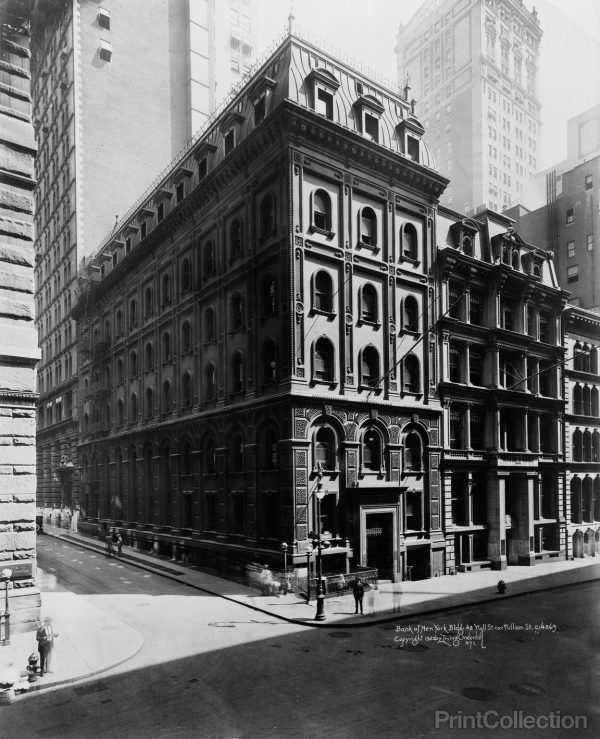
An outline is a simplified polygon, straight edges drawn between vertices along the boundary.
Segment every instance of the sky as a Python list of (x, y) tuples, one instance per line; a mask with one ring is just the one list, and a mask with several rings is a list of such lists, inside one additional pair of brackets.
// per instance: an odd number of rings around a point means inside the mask
[[(539, 158), (540, 170), (555, 164), (566, 158), (566, 120), (600, 102), (600, 0), (523, 0), (526, 8), (536, 7), (544, 34), (541, 45), (539, 94), (542, 104), (542, 154)], [(353, 58), (391, 82), (397, 83), (395, 47), (399, 23), (407, 23), (423, 4), (423, 0), (293, 0), (293, 13), (297, 24), (340, 51), (344, 56)], [(290, 10), (290, 0), (255, 0), (259, 12), (258, 55), (265, 50), (286, 26)]]

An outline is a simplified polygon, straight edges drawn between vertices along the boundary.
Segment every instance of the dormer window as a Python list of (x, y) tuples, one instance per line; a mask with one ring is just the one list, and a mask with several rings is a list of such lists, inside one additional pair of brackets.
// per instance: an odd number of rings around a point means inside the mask
[(140, 239), (144, 239), (146, 237), (147, 233), (147, 224), (146, 220), (145, 220), (141, 222), (140, 227)]
[(375, 142), (379, 142), (379, 124), (381, 116), (385, 109), (381, 102), (371, 95), (366, 94), (361, 96), (356, 102), (355, 106), (359, 116), (360, 124), (360, 129), (364, 137), (369, 139)]
[(203, 180), (207, 175), (211, 165), (214, 154), (217, 149), (216, 145), (204, 141), (194, 153), (194, 157), (198, 165), (198, 177), (199, 181)]
[(225, 136), (225, 155), (227, 155), (233, 151), (235, 144), (235, 133), (234, 129), (230, 129)]
[(398, 124), (397, 129), (400, 140), (401, 149), (405, 156), (418, 163), (420, 162), (420, 157), (421, 139), (425, 131), (421, 123), (410, 113), (409, 116)]
[(264, 95), (255, 102), (254, 107), (254, 126), (258, 125), (266, 116), (266, 99)]
[(225, 117), (225, 119), (220, 127), (220, 131), (224, 137), (224, 151), (226, 156), (230, 154), (239, 142), (240, 133), (241, 129), (241, 125), (244, 120), (243, 116), (236, 112), (233, 112)]
[(327, 69), (318, 67), (312, 70), (307, 77), (307, 83), (312, 92), (312, 107), (316, 113), (330, 120), (333, 120), (333, 105), (334, 97), (340, 85), (338, 79)]
[(364, 128), (363, 132), (366, 137), (373, 141), (378, 142), (379, 140), (379, 119), (376, 117), (368, 113), (365, 113), (364, 118)]

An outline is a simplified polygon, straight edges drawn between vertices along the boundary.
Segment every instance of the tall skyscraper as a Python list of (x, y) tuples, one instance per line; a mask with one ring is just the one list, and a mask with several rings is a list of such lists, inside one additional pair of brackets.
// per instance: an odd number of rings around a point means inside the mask
[(0, 619), (0, 648), (10, 637), (9, 631), (26, 631), (34, 628), (39, 618), (40, 595), (35, 586), (36, 543), (35, 538), (35, 366), (38, 356), (33, 318), (33, 205), (35, 143), (31, 121), (29, 26), (28, 3), (20, 0), (8, 0), (0, 4), (0, 69), (2, 73), (2, 97), (0, 111), (0, 455), (0, 559), (2, 566), (2, 592), (6, 581), (8, 604)]
[(440, 200), (444, 204), (466, 212), (478, 211), (483, 205), (498, 211), (522, 199), (522, 194), (534, 176), (538, 166), (540, 123), (540, 105), (538, 95), (538, 65), (541, 28), (535, 11), (529, 12), (521, 0), (437, 0), (425, 2), (408, 24), (400, 27), (397, 39), (398, 74), (402, 85), (408, 79), (413, 94), (419, 102), (419, 113), (439, 168), (452, 182)]
[(36, 317), (41, 358), (38, 368), (38, 505), (70, 505), (71, 488), (62, 478), (65, 463), (75, 463), (77, 388), (77, 360), (74, 326), (69, 314), (76, 291), (77, 266), (115, 226), (119, 217), (205, 122), (229, 86), (241, 78), (251, 63), (253, 48), (251, 0), (230, 0), (226, 4), (210, 0), (129, 0), (125, 3), (109, 0), (98, 3), (91, 0), (36, 0), (32, 9), (32, 64), (34, 119), (38, 145), (36, 164)]

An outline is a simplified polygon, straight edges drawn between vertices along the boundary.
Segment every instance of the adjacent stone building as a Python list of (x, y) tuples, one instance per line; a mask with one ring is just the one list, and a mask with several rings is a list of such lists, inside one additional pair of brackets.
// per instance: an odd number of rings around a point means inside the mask
[(18, 0), (7, 0), (0, 9), (0, 67), (2, 74), (0, 117), (0, 479), (0, 570), (11, 570), (8, 588), (12, 631), (34, 629), (39, 617), (40, 595), (35, 586), (36, 564), (35, 519), (35, 367), (38, 357), (36, 336), (34, 327), (33, 278), (34, 254), (33, 246), (34, 178), (33, 166), (35, 149), (31, 119), (29, 5)]

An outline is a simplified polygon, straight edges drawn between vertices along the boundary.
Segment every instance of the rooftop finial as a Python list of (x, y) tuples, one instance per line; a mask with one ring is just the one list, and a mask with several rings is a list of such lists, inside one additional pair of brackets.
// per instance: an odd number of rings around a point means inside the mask
[(113, 230), (117, 230), (116, 229), (119, 223), (119, 218), (118, 214), (116, 214), (115, 219), (115, 223), (113, 229)]
[(294, 19), (295, 21), (294, 10), (294, 0), (290, 0), (290, 10), (288, 18), (288, 32), (290, 36), (292, 33), (292, 29)]
[(408, 96), (411, 88), (410, 85), (410, 76), (408, 72), (407, 71), (405, 79), (404, 92), (404, 97), (408, 102)]

